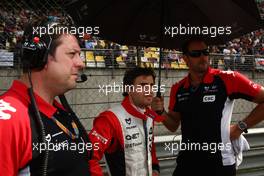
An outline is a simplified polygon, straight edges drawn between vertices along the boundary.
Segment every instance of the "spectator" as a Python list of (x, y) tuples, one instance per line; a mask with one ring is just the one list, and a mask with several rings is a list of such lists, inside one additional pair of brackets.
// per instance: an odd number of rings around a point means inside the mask
[(237, 52), (234, 48), (234, 47), (230, 45), (231, 46), (227, 46), (229, 47), (223, 50), (224, 58), (224, 69), (226, 70), (231, 69), (229, 70), (234, 70), (234, 58), (235, 58), (234, 54), (238, 53)]

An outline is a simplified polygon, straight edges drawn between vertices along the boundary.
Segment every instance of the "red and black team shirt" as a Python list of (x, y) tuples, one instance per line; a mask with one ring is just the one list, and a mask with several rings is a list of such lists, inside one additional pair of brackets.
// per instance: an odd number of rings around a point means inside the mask
[[(19, 175), (40, 175), (41, 162), (39, 157), (33, 158), (33, 151), (39, 151), (41, 144), (35, 141), (31, 124), (31, 120), (29, 108), (29, 98), (26, 85), (18, 81), (14, 81), (10, 89), (4, 94), (0, 96), (0, 171), (0, 175), (10, 176)], [(51, 176), (52, 175), (77, 176), (89, 175), (88, 158), (85, 145), (83, 145), (86, 133), (82, 133), (78, 139), (72, 139), (57, 126), (51, 118), (53, 116), (72, 132), (74, 132), (71, 123), (74, 118), (71, 113), (67, 113), (59, 103), (55, 101), (53, 106), (44, 101), (42, 98), (35, 94), (36, 101), (42, 117), (46, 133), (46, 140), (49, 141), (49, 151), (48, 170), (47, 175)], [(77, 146), (78, 144), (82, 144), (78, 146), (84, 146), (83, 148)]]
[[(187, 144), (194, 143), (204, 144), (206, 143), (209, 145), (213, 143), (219, 145), (227, 145), (230, 141), (230, 135), (229, 131), (232, 114), (234, 99), (242, 98), (247, 100), (252, 101), (256, 95), (260, 92), (261, 86), (249, 80), (249, 79), (237, 72), (229, 71), (224, 71), (209, 68), (202, 83), (198, 87), (194, 88), (190, 85), (189, 79), (189, 75), (176, 84), (172, 86), (170, 96), (169, 109), (170, 111), (179, 112), (181, 116), (181, 121), (182, 141)], [(224, 165), (232, 165), (235, 161), (231, 147), (222, 149), (220, 146), (221, 150), (217, 150), (216, 155), (212, 155), (222, 162)], [(205, 151), (183, 151), (186, 153), (206, 153)]]

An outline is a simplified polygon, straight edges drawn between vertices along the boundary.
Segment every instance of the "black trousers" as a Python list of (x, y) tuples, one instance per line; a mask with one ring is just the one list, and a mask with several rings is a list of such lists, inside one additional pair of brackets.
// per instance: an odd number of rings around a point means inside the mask
[(217, 153), (213, 154), (207, 154), (201, 153), (197, 154), (191, 153), (181, 153), (181, 151), (177, 159), (177, 165), (173, 173), (173, 176), (191, 176), (195, 174), (196, 175), (209, 176), (235, 176), (236, 174), (236, 166), (235, 164), (226, 166), (223, 166), (222, 161), (221, 154)]

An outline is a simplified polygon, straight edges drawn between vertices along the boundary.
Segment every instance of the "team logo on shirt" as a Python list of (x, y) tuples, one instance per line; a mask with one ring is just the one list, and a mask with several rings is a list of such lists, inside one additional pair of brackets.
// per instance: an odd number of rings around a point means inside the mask
[(127, 118), (129, 119), (125, 119), (125, 121), (129, 126), (131, 123), (131, 118)]
[(210, 86), (204, 86), (204, 90), (203, 93), (205, 94), (209, 93), (207, 94), (214, 93), (218, 92), (218, 88), (217, 85), (214, 85)]
[(215, 95), (205, 95), (203, 98), (203, 102), (214, 102), (215, 100)]
[(251, 80), (250, 83), (249, 83), (251, 87), (254, 87), (252, 88), (257, 89), (258, 86), (256, 86), (258, 85), (253, 82)]
[(11, 118), (11, 115), (3, 111), (7, 111), (16, 112), (16, 109), (14, 107), (10, 106), (10, 103), (8, 103), (1, 99), (0, 102), (0, 120), (7, 120)]
[(94, 137), (98, 137), (96, 138), (101, 141), (103, 144), (107, 144), (108, 140), (109, 139), (104, 138), (103, 136), (98, 133), (96, 133), (98, 132), (94, 130), (91, 135), (96, 136)]
[(205, 86), (204, 89), (206, 91), (207, 91), (211, 88), (209, 86)]
[(212, 88), (213, 89), (217, 89), (217, 85), (213, 85)]
[(227, 71), (222, 71), (220, 72), (228, 75), (236, 76), (235, 75), (234, 71), (229, 70)]
[(138, 139), (140, 134), (139, 133), (135, 133), (133, 134), (129, 135), (131, 134), (129, 134), (125, 136), (126, 141), (127, 140), (131, 140)]

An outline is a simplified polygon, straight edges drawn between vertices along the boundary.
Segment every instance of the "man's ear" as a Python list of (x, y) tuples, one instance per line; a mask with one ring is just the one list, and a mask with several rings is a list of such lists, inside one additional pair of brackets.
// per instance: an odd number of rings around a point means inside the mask
[(183, 54), (183, 59), (187, 66), (189, 66), (189, 60), (188, 56), (184, 55)]
[(49, 64), (51, 63), (49, 62), (53, 62), (55, 60), (54, 56), (53, 56), (50, 54), (48, 54), (47, 58), (48, 56), (47, 61), (47, 62), (44, 67), (46, 69), (47, 69)]
[(126, 92), (127, 92), (128, 96), (132, 96), (131, 95), (134, 91), (132, 87), (132, 89), (129, 88)]
[(48, 61), (55, 61), (56, 60), (54, 56), (50, 54), (48, 54)]

